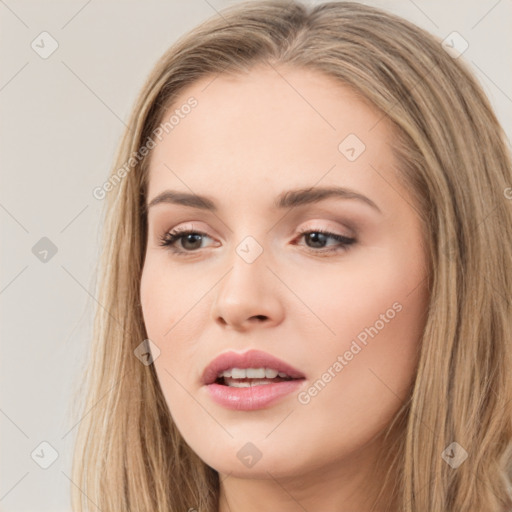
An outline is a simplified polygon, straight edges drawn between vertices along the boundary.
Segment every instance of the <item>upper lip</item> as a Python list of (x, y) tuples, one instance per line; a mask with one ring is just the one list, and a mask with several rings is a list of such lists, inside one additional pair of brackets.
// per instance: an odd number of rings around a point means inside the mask
[(267, 353), (257, 350), (250, 350), (243, 353), (239, 353), (232, 351), (223, 353), (210, 362), (203, 372), (201, 380), (204, 385), (212, 384), (218, 377), (219, 373), (232, 368), (270, 368), (285, 373), (293, 378), (303, 378), (305, 377), (300, 371), (283, 361)]

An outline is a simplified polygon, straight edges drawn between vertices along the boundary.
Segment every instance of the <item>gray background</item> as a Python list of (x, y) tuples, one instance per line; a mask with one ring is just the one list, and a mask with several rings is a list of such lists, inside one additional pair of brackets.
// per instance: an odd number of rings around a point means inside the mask
[[(235, 2), (211, 0), (136, 1), (90, 0), (52, 2), (0, 0), (0, 46), (2, 65), (0, 70), (1, 148), (0, 220), (2, 229), (0, 289), (1, 313), (1, 379), (0, 412), (1, 446), (0, 511), (69, 511), (71, 452), (76, 430), (69, 417), (70, 398), (87, 353), (95, 302), (93, 286), (103, 202), (95, 199), (91, 191), (106, 180), (122, 130), (137, 93), (156, 60), (178, 37), (221, 8)], [(510, 139), (512, 131), (512, 75), (510, 71), (512, 0), (449, 1), (445, 0), (365, 1), (397, 13), (442, 38), (457, 30), (470, 45), (461, 58), (468, 61), (490, 99)], [(30, 47), (43, 30), (49, 32), (60, 46), (45, 60)], [(31, 250), (45, 236), (58, 248), (42, 262)], [(51, 463), (51, 449), (39, 443), (46, 441), (58, 452), (58, 458), (45, 470), (37, 463)]]

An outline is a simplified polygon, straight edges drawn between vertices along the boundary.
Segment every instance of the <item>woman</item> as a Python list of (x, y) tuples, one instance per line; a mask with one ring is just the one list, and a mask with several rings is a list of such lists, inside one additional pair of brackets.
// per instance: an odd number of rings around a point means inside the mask
[(511, 162), (504, 135), (488, 101), (464, 64), (445, 51), (440, 41), (403, 19), (355, 2), (325, 3), (310, 8), (294, 1), (241, 3), (202, 24), (175, 44), (156, 64), (136, 103), (111, 176), (94, 194), (107, 200), (103, 261), (86, 400), (75, 451), (73, 501), (74, 510), (201, 511), (303, 510), (348, 511), (504, 511), (512, 509), (511, 465), (512, 451), (511, 313), (512, 255)]

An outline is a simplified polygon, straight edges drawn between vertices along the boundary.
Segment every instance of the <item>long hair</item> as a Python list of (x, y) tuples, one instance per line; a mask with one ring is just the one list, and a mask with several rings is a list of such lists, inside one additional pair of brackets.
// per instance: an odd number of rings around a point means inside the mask
[(393, 480), (401, 512), (452, 511), (504, 512), (512, 509), (512, 301), (512, 179), (511, 158), (503, 131), (488, 100), (466, 64), (445, 51), (440, 40), (407, 21), (373, 7), (353, 2), (332, 2), (309, 6), (291, 0), (239, 2), (204, 22), (180, 39), (159, 59), (138, 96), (108, 181), (95, 194), (105, 201), (102, 253), (96, 287), (97, 308), (87, 369), (83, 377), (85, 392), (81, 406), (72, 470), (72, 501), (74, 510), (178, 512), (193, 510), (212, 512), (218, 509), (219, 475), (193, 452), (180, 435), (167, 407), (153, 365), (142, 364), (134, 352), (147, 337), (139, 296), (147, 233), (145, 204), (151, 141), (165, 114), (188, 85), (203, 77), (246, 72), (257, 64), (288, 65), (311, 70), (333, 77), (375, 108), (395, 132), (392, 150), (398, 162), (399, 177), (410, 192), (422, 220), (431, 271), (429, 275), (430, 298), (417, 369), (406, 414), (400, 423), (402, 433), (392, 451)]

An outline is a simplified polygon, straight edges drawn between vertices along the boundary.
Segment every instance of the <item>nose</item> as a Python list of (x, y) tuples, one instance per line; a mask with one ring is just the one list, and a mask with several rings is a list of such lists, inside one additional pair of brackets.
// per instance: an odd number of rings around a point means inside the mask
[(282, 322), (284, 315), (284, 310), (282, 298), (283, 286), (266, 264), (262, 253), (255, 261), (249, 263), (237, 254), (232, 259), (233, 265), (221, 280), (216, 288), (217, 292), (212, 308), (212, 319), (224, 328), (228, 327), (238, 331), (245, 331), (256, 328), (275, 326)]

